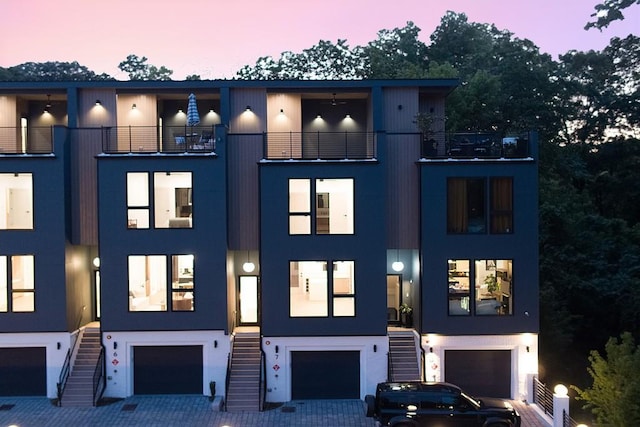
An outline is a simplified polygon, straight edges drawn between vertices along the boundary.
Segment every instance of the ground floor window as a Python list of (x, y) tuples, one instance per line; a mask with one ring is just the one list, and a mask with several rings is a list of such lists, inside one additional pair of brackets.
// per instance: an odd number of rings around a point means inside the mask
[(448, 314), (456, 316), (485, 315), (513, 315), (513, 260), (499, 259), (480, 259), (476, 260), (462, 259), (448, 260)]
[(13, 255), (11, 256), (0, 256), (0, 312), (31, 312), (35, 311), (35, 304), (34, 255)]
[(290, 317), (355, 317), (355, 284), (354, 261), (290, 261)]
[[(171, 303), (171, 311), (193, 311), (195, 306), (194, 265), (194, 256), (190, 254), (180, 255), (132, 255), (128, 256), (129, 278), (129, 311), (168, 311), (167, 301), (169, 296)], [(171, 259), (171, 263), (168, 267), (167, 260)], [(170, 289), (167, 288), (170, 282)]]

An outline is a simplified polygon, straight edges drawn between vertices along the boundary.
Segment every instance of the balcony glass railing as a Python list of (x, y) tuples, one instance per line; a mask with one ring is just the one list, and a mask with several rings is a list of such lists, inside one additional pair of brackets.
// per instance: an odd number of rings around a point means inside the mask
[(372, 132), (270, 132), (264, 134), (264, 158), (271, 160), (364, 160), (376, 158), (376, 134)]
[(45, 126), (41, 127), (29, 127), (25, 128), (15, 127), (0, 127), (0, 154), (49, 154), (53, 152), (53, 128), (50, 126)]
[(482, 132), (470, 133), (456, 133), (448, 134), (442, 133), (418, 134), (421, 142), (421, 157), (428, 159), (449, 158), (474, 159), (517, 158), (526, 158), (530, 156), (530, 150), (528, 134), (504, 137), (499, 134)]
[(148, 126), (126, 126), (124, 127), (101, 127), (102, 152), (109, 154), (124, 153), (182, 153), (187, 152), (192, 153), (215, 152), (215, 126), (180, 126), (170, 127)]

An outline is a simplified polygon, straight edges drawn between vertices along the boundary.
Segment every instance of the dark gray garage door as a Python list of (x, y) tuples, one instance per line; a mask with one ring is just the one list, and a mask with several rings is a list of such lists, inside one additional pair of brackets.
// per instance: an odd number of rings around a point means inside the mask
[(468, 393), (475, 396), (496, 397), (509, 398), (511, 394), (511, 350), (445, 350), (445, 380), (459, 386)]
[(203, 394), (203, 373), (202, 346), (135, 346), (134, 351), (134, 394)]
[(331, 352), (321, 351), (297, 351), (291, 353), (292, 389), (292, 399), (360, 399), (360, 355), (358, 351), (335, 351)]
[(46, 347), (28, 347), (26, 348), (0, 348), (0, 396), (46, 396), (47, 392), (46, 387), (47, 382), (46, 375)]

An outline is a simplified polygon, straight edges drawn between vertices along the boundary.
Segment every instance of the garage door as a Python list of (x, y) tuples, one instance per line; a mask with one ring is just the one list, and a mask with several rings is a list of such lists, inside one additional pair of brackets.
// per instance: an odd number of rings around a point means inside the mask
[(299, 351), (291, 353), (292, 389), (292, 399), (360, 399), (360, 355), (358, 351), (338, 351), (332, 352), (316, 351)]
[(29, 347), (27, 348), (0, 348), (0, 396), (46, 396), (47, 392), (46, 387), (47, 382), (46, 377), (46, 347)]
[(510, 398), (511, 392), (511, 350), (445, 350), (445, 380), (458, 386), (470, 394), (476, 396)]
[(202, 346), (135, 346), (134, 351), (134, 394), (203, 394), (203, 373)]

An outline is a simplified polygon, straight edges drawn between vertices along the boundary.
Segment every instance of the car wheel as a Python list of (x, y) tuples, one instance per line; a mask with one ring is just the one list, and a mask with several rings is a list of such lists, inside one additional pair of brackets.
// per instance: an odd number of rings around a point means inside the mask
[(372, 417), (374, 416), (375, 408), (375, 396), (371, 395), (366, 395), (365, 397), (366, 411), (366, 416), (368, 417)]

